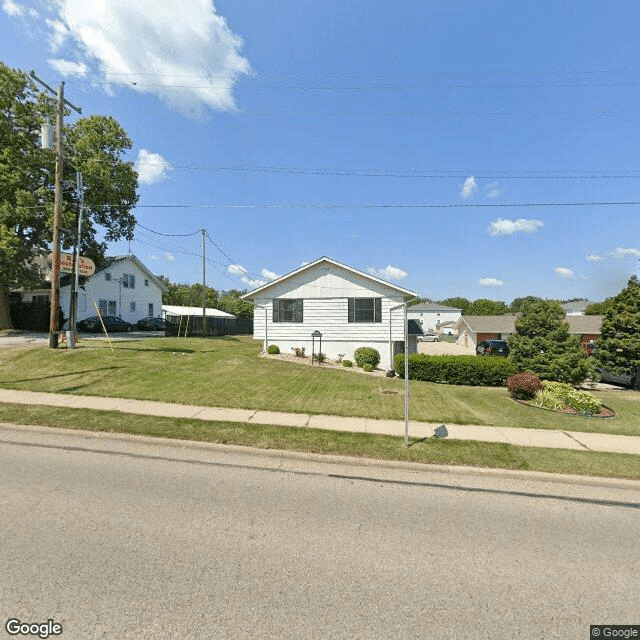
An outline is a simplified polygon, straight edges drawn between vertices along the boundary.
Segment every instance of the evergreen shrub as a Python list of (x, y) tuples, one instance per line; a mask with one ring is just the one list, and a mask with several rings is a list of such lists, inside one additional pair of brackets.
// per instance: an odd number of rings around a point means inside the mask
[(360, 347), (354, 351), (354, 359), (357, 365), (363, 368), (365, 364), (370, 364), (372, 368), (376, 368), (380, 361), (380, 354), (376, 349), (369, 347)]
[[(514, 365), (508, 359), (500, 358), (480, 358), (476, 356), (459, 356), (415, 354), (410, 354), (408, 361), (408, 369), (409, 379), (448, 384), (476, 386), (504, 386), (507, 378), (516, 372)], [(399, 376), (404, 379), (404, 354), (397, 354), (394, 359), (395, 369)]]
[(278, 346), (274, 344), (270, 345), (269, 346), (267, 352), (272, 355), (280, 354), (280, 350)]

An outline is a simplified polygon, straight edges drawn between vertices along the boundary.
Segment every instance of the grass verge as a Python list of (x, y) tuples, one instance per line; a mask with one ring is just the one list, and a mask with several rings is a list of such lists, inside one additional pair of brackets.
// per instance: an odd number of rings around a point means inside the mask
[(193, 420), (134, 415), (115, 412), (10, 404), (0, 404), (0, 421), (13, 423), (108, 432), (126, 433), (151, 436), (313, 453), (343, 455), (359, 458), (368, 458), (448, 465), (455, 465), (633, 479), (640, 479), (640, 456), (621, 454), (514, 446), (509, 444), (433, 439), (412, 441), (409, 448), (404, 448), (404, 439), (390, 436), (275, 426), (254, 425), (243, 423)]
[[(404, 419), (404, 380), (368, 376), (347, 371), (315, 367), (258, 357), (262, 343), (243, 336), (205, 339), (159, 338), (114, 342), (114, 352), (105, 341), (86, 341), (76, 350), (53, 350), (45, 347), (0, 349), (0, 387), (41, 391), (225, 407), (398, 420)], [(640, 436), (640, 392), (598, 392), (597, 397), (616, 412), (616, 418), (608, 420), (561, 415), (517, 404), (510, 399), (505, 388), (468, 387), (412, 381), (410, 385), (410, 418), (415, 421), (596, 432)]]

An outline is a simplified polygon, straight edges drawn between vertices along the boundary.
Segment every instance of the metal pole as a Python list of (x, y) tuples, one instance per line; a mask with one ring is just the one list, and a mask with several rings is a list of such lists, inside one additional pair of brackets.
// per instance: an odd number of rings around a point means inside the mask
[(206, 295), (205, 272), (205, 229), (201, 229), (202, 237), (202, 306), (203, 304), (202, 313), (202, 336), (205, 337), (206, 335), (205, 323), (206, 319)]
[(51, 295), (49, 338), (49, 347), (55, 349), (58, 345), (58, 322), (60, 255), (60, 229), (62, 206), (63, 146), (64, 83), (60, 83), (57, 94), (56, 125), (56, 151), (54, 211), (52, 246)]
[(69, 331), (69, 336), (67, 340), (67, 348), (75, 349), (76, 343), (76, 328), (78, 305), (79, 271), (81, 231), (82, 225), (84, 196), (82, 172), (77, 171), (76, 175), (79, 205), (77, 232), (75, 243), (73, 271), (73, 277), (71, 285), (70, 300)]
[(405, 447), (408, 447), (409, 441), (409, 387), (408, 364), (408, 304), (406, 301), (404, 304), (404, 377), (405, 403)]

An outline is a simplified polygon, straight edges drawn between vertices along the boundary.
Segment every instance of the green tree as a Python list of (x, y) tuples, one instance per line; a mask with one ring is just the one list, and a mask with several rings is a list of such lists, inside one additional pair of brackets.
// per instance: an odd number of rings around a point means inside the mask
[(524, 303), (522, 313), (515, 323), (516, 332), (508, 339), (511, 350), (510, 356), (519, 372), (528, 371), (538, 375), (540, 379), (578, 384), (594, 372), (594, 366), (581, 347), (580, 338), (570, 333), (569, 327), (564, 311), (558, 302), (545, 300)]
[(242, 291), (233, 289), (227, 291), (221, 292), (219, 299), (219, 308), (224, 311), (232, 314), (239, 318), (253, 318), (253, 303), (242, 300), (241, 297), (247, 291)]
[[(0, 328), (11, 328), (8, 300), (10, 288), (30, 287), (43, 279), (34, 260), (49, 253), (52, 233), (55, 168), (55, 157), (50, 151), (40, 149), (40, 125), (54, 119), (54, 106), (51, 99), (40, 94), (25, 73), (0, 64)], [(132, 238), (136, 220), (131, 212), (137, 201), (137, 175), (132, 163), (123, 161), (123, 155), (133, 146), (125, 132), (113, 118), (102, 116), (80, 118), (64, 129), (64, 181), (75, 185), (75, 171), (82, 171), (85, 185), (85, 209), (81, 239), (81, 253), (99, 264), (106, 250), (106, 242)], [(62, 229), (75, 229), (78, 210), (77, 194), (73, 188), (65, 188), (63, 194)], [(64, 249), (70, 249), (74, 243), (74, 235), (62, 232), (61, 242)]]
[(439, 304), (450, 307), (454, 308), (461, 309), (463, 315), (468, 315), (466, 311), (471, 304), (471, 303), (468, 299), (461, 297), (452, 297), (436, 302)]
[(610, 308), (615, 304), (615, 297), (610, 297), (601, 302), (593, 303), (586, 307), (585, 311), (585, 315), (605, 315)]
[(604, 316), (601, 329), (601, 336), (596, 340), (595, 359), (598, 365), (613, 373), (621, 375), (630, 375), (635, 377), (634, 388), (640, 389), (640, 282), (635, 274), (629, 280), (627, 285), (619, 294), (614, 297)]
[(485, 299), (477, 299), (468, 306), (465, 312), (465, 315), (476, 315), (480, 316), (501, 315), (509, 312), (509, 307), (504, 302)]
[(540, 297), (534, 296), (527, 296), (525, 297), (515, 298), (512, 302), (510, 306), (510, 311), (513, 313), (517, 313), (521, 312), (523, 307), (526, 302), (536, 302), (544, 300)]
[[(191, 285), (184, 283), (173, 283), (167, 276), (161, 275), (157, 277), (165, 286), (167, 290), (163, 295), (163, 304), (181, 306), (189, 306), (202, 307), (202, 284), (196, 283)], [(206, 297), (206, 306), (209, 308), (218, 308), (218, 293), (216, 289), (207, 286)]]

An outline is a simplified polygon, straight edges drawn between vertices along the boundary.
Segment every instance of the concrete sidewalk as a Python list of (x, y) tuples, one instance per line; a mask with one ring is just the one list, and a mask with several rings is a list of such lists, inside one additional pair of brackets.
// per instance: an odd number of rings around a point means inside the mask
[[(330, 430), (390, 435), (403, 437), (405, 432), (404, 421), (275, 412), (246, 409), (224, 408), (111, 398), (0, 389), (0, 402), (111, 411), (144, 415), (222, 421), (245, 422), (250, 424), (316, 428)], [(413, 438), (430, 438), (437, 431), (437, 436), (450, 439), (505, 443), (523, 446), (558, 448), (588, 451), (640, 454), (640, 437), (566, 431), (468, 425), (445, 425), (438, 423), (409, 422), (409, 435)]]

